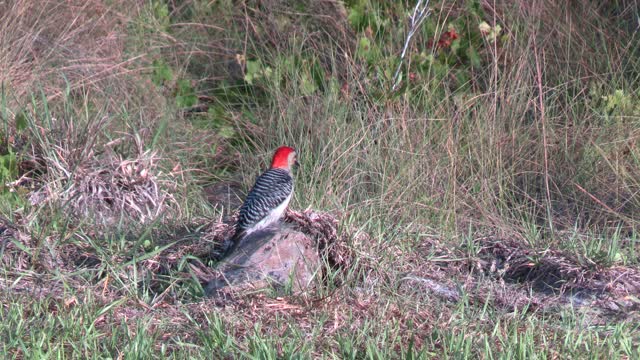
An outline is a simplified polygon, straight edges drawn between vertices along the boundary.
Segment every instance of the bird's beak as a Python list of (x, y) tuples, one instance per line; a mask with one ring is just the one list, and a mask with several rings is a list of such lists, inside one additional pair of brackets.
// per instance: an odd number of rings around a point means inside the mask
[(300, 166), (300, 164), (298, 160), (296, 158), (294, 161), (294, 168), (297, 170)]

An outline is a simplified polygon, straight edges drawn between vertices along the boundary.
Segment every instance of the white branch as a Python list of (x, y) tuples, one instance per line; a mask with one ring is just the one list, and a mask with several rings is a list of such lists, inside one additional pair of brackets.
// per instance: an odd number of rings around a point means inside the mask
[(404, 45), (402, 52), (400, 56), (400, 61), (393, 77), (392, 85), (392, 91), (395, 91), (400, 83), (399, 75), (405, 58), (408, 47), (412, 38), (418, 30), (420, 26), (424, 21), (430, 14), (430, 11), (428, 7), (429, 3), (429, 0), (426, 0), (423, 4), (423, 0), (418, 0), (410, 17), (410, 27)]

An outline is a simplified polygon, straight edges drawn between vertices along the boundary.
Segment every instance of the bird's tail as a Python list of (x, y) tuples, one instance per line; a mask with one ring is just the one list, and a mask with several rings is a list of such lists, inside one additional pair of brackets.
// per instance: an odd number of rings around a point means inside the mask
[(224, 258), (231, 254), (237, 247), (243, 237), (245, 236), (246, 232), (240, 229), (236, 229), (234, 235), (227, 239), (223, 244), (223, 250), (222, 248), (220, 259)]

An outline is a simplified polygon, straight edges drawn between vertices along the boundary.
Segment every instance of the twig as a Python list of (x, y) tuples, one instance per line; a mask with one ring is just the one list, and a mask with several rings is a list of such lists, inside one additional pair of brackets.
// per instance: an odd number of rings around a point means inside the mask
[(411, 22), (408, 34), (407, 35), (402, 52), (400, 56), (400, 61), (396, 70), (393, 77), (392, 85), (392, 91), (395, 91), (400, 83), (399, 78), (400, 71), (405, 58), (408, 47), (412, 38), (415, 34), (420, 26), (424, 21), (431, 13), (428, 7), (430, 1), (428, 0), (423, 4), (423, 0), (418, 0), (410, 17)]

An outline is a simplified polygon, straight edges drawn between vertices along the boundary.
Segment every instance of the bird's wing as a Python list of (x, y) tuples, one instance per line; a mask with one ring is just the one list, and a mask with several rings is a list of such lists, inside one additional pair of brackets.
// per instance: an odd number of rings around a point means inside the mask
[(255, 185), (250, 191), (245, 201), (240, 210), (238, 222), (238, 231), (244, 230), (259, 222), (274, 209), (285, 201), (290, 196), (293, 186), (293, 182), (291, 176), (287, 171), (280, 169), (270, 169), (260, 176), (256, 181)]

